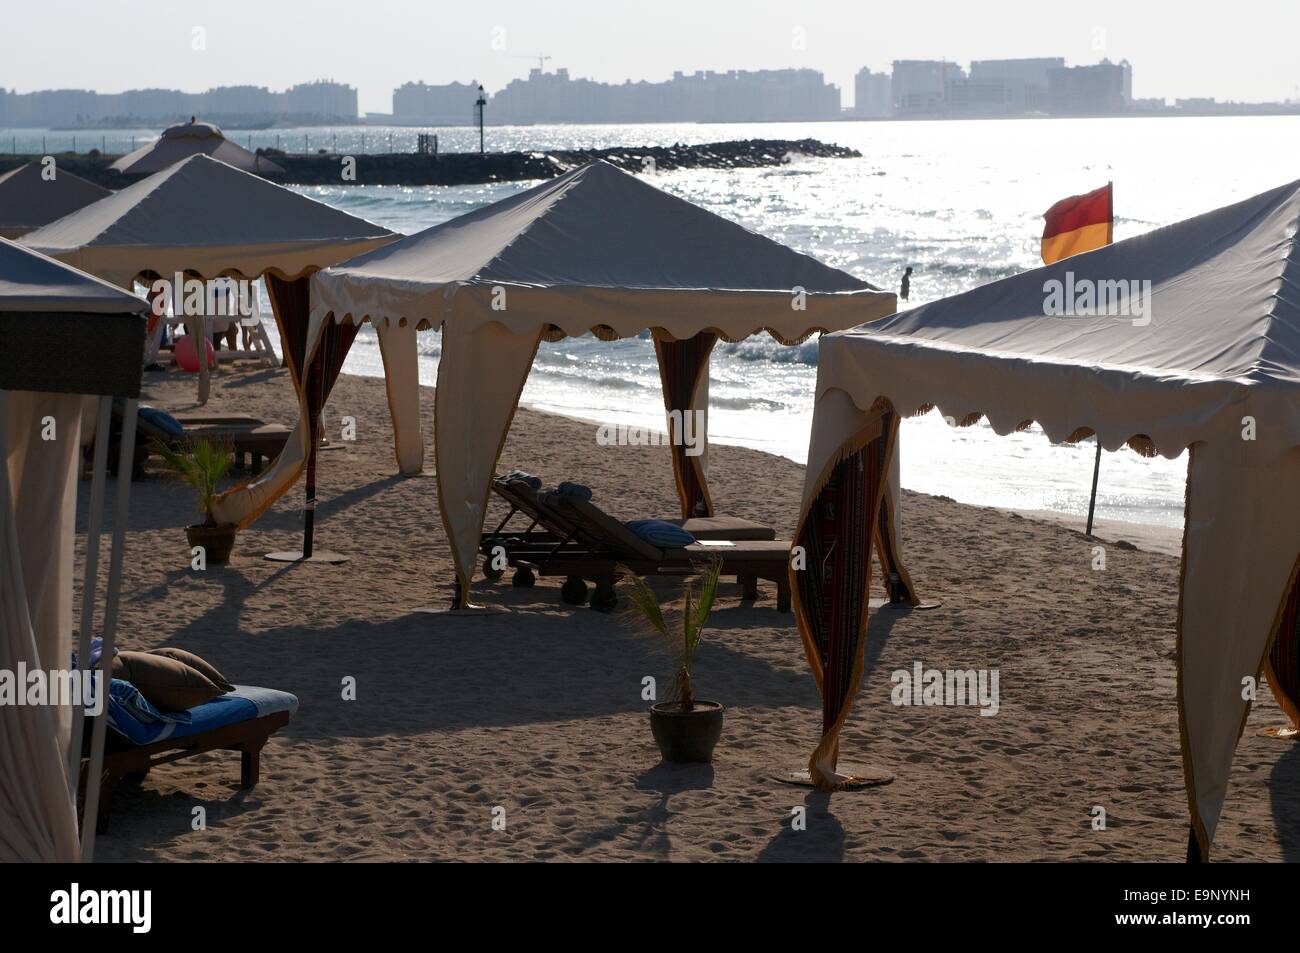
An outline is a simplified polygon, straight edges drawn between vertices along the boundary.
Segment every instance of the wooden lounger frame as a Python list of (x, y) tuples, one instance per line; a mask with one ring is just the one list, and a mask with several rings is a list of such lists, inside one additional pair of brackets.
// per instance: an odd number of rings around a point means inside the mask
[[(96, 833), (103, 833), (108, 827), (110, 801), (115, 788), (122, 779), (131, 776), (145, 776), (153, 767), (216, 750), (231, 750), (241, 752), (240, 790), (253, 788), (260, 780), (260, 752), (271, 735), (290, 722), (291, 711), (278, 711), (264, 716), (238, 722), (208, 731), (137, 746), (109, 735), (111, 749), (104, 752)], [(78, 806), (84, 810), (84, 799), (90, 759), (82, 758)], [(88, 728), (85, 735), (88, 739), (92, 734)]]
[[(170, 435), (140, 418), (137, 422), (138, 433), (145, 439), (137, 439), (133, 464), (132, 480), (142, 479), (144, 462), (154, 454), (152, 439), (162, 440), (176, 450), (183, 450), (195, 440), (206, 439), (231, 443), (235, 467), (257, 473), (281, 452), (292, 433), (291, 429), (278, 425), (267, 425), (253, 418), (246, 418), (247, 422), (222, 422), (222, 417), (211, 417), (209, 422), (200, 417), (182, 421), (186, 432), (180, 436)], [(116, 477), (117, 455), (110, 449), (112, 474)], [(233, 421), (233, 417), (223, 418)]]
[[(586, 580), (595, 584), (591, 607), (608, 612), (616, 603), (614, 585), (625, 570), (641, 576), (688, 575), (699, 571), (699, 564), (712, 556), (721, 559), (721, 575), (734, 577), (742, 587), (742, 600), (756, 600), (758, 579), (773, 581), (777, 585), (777, 611), (790, 612), (789, 544), (769, 558), (755, 557), (743, 542), (731, 547), (716, 547), (705, 553), (684, 555), (680, 550), (665, 551), (630, 535), (620, 524), (618, 528), (624, 533), (605, 532), (612, 528), (612, 519), (588, 502), (593, 515), (581, 511), (580, 504), (561, 502), (557, 506), (542, 501), (534, 492), (522, 485), (495, 480), (492, 488), (512, 505), (510, 511), (492, 532), (481, 535), (480, 550), (487, 566), (497, 546), (504, 549), (508, 565), (516, 569), (515, 586), (531, 586), (535, 575), (567, 577), (561, 597), (572, 605), (586, 602)], [(532, 521), (523, 533), (506, 532), (506, 526), (518, 512)], [(595, 525), (594, 512), (611, 521), (611, 527)]]

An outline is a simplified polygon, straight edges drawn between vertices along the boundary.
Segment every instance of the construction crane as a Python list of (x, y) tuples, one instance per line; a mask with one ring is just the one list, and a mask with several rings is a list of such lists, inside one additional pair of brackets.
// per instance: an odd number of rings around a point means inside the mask
[(545, 62), (553, 58), (551, 55), (538, 55), (515, 55), (514, 58), (520, 58), (532, 60), (536, 60), (539, 65), (539, 71), (545, 72)]

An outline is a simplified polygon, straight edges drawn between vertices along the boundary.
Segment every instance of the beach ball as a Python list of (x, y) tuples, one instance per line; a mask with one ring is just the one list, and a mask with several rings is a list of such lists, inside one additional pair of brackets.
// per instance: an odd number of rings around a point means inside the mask
[[(195, 347), (192, 335), (184, 335), (177, 338), (174, 348), (174, 359), (181, 369), (190, 372), (198, 372), (199, 366)], [(209, 369), (216, 369), (217, 363), (214, 349), (210, 340), (205, 340), (204, 343)]]

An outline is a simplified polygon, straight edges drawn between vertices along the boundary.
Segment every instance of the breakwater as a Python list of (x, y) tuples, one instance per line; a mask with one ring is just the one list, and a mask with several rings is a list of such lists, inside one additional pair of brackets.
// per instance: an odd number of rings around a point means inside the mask
[[(257, 151), (286, 170), (283, 175), (266, 175), (268, 179), (285, 184), (304, 185), (462, 185), (550, 178), (594, 159), (603, 159), (629, 172), (701, 168), (746, 168), (780, 166), (798, 157), (855, 158), (862, 155), (856, 150), (812, 139), (792, 140), (752, 139), (703, 144), (567, 150), (426, 154), (417, 153), (344, 155), (327, 153), (293, 154), (271, 149)], [(92, 154), (55, 154), (58, 167), (109, 188), (121, 188), (135, 181), (108, 168), (117, 157)], [(42, 156), (33, 155), (0, 157), (0, 174)]]

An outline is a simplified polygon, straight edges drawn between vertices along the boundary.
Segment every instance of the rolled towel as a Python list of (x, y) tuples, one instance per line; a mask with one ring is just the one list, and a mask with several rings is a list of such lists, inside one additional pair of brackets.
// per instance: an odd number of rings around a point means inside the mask
[(694, 536), (680, 527), (666, 521), (653, 519), (626, 521), (624, 525), (638, 537), (653, 545), (666, 548), (685, 547), (697, 542)]
[(517, 482), (521, 482), (527, 485), (534, 490), (539, 490), (542, 486), (542, 480), (538, 477), (521, 470), (515, 469), (506, 474), (503, 480), (508, 483)]
[(573, 482), (565, 481), (558, 484), (557, 491), (560, 496), (571, 499), (578, 499), (584, 501), (590, 501), (593, 496), (592, 490), (588, 486)]

